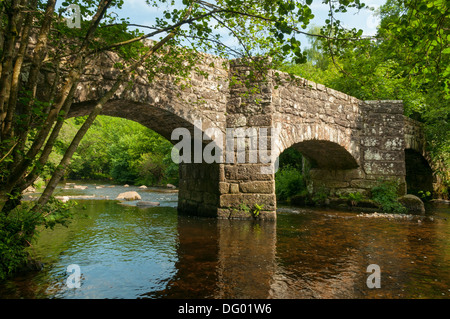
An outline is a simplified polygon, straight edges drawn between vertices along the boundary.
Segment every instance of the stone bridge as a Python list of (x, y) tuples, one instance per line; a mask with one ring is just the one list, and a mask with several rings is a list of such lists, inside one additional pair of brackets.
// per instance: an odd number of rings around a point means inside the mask
[[(356, 192), (366, 192), (381, 179), (397, 179), (400, 183), (400, 193), (405, 193), (409, 190), (432, 190), (431, 168), (425, 159), (424, 142), (420, 125), (404, 116), (402, 101), (362, 101), (337, 91), (301, 78), (292, 79), (288, 74), (269, 69), (250, 80), (251, 91), (247, 81), (253, 70), (242, 60), (224, 60), (207, 54), (199, 69), (209, 75), (193, 72), (190, 79), (180, 83), (169, 76), (160, 76), (150, 83), (145, 79), (145, 70), (141, 69), (130, 87), (122, 87), (111, 101), (106, 104), (102, 114), (129, 119), (140, 123), (170, 140), (173, 130), (177, 128), (187, 128), (191, 133), (193, 144), (195, 139), (203, 140), (202, 148), (207, 144), (206, 136), (195, 135), (195, 123), (201, 122), (203, 133), (209, 128), (216, 128), (225, 135), (229, 128), (244, 128), (269, 129), (269, 150), (278, 154), (291, 147), (298, 149), (311, 163), (309, 191), (326, 189), (333, 194)], [(261, 168), (269, 165), (258, 157), (256, 162), (223, 161), (208, 163), (204, 161), (180, 164), (180, 176), (178, 207), (179, 213), (224, 218), (252, 218), (252, 207), (264, 205), (257, 218), (276, 219), (275, 181), (273, 172), (264, 172)], [(88, 114), (95, 102), (113, 83), (118, 71), (112, 67), (112, 59), (102, 58), (93, 67), (88, 69), (83, 80), (78, 86), (75, 101), (69, 116), (80, 116)], [(252, 149), (248, 138), (246, 146), (248, 160)]]

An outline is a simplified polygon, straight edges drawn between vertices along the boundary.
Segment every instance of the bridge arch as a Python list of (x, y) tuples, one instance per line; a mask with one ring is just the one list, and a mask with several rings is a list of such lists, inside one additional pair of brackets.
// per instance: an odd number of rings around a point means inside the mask
[[(218, 189), (219, 177), (219, 165), (215, 163), (195, 163), (193, 159), (190, 163), (179, 163), (179, 178), (178, 211), (182, 214), (210, 216), (216, 216), (219, 197)], [(151, 104), (138, 102), (127, 100), (115, 99), (110, 101), (104, 105), (101, 115), (117, 117), (123, 118), (137, 122), (161, 135), (173, 144), (179, 143), (179, 140), (172, 140), (171, 137), (173, 130), (179, 128), (185, 128), (189, 130), (191, 134), (191, 142), (193, 145), (195, 136), (194, 131), (195, 122), (204, 120), (198, 112), (194, 111), (190, 113), (179, 112), (179, 109), (171, 111)], [(78, 103), (74, 103), (67, 117), (87, 116), (95, 105), (95, 101), (86, 101)], [(201, 127), (208, 128), (208, 119), (206, 119), (206, 125)], [(202, 140), (202, 144), (209, 141)]]
[[(176, 141), (171, 141), (171, 135), (173, 130), (177, 128), (186, 128), (193, 133), (194, 123), (197, 119), (201, 119), (200, 115), (193, 112), (189, 114), (179, 113), (150, 104), (128, 100), (117, 99), (107, 102), (104, 106), (101, 115), (123, 118), (137, 122), (161, 135), (173, 143)], [(72, 117), (85, 116), (89, 114), (95, 105), (96, 101), (91, 100), (73, 104), (67, 117)]]
[(422, 195), (418, 192), (428, 192), (433, 193), (433, 171), (431, 167), (425, 157), (420, 153), (413, 149), (407, 148), (409, 149), (405, 149), (405, 162), (406, 174), (405, 178), (407, 191), (408, 194), (412, 194), (418, 196)]
[(278, 144), (278, 150), (280, 154), (285, 150), (291, 147), (296, 149), (311, 161), (314, 168), (329, 169), (351, 169), (359, 167), (359, 159), (357, 147), (351, 136), (351, 132), (345, 132), (348, 134), (343, 134), (341, 130), (329, 125), (284, 125), (280, 133), (280, 140)]
[(426, 141), (423, 126), (423, 124), (410, 118), (404, 117), (405, 127), (404, 126), (405, 133), (405, 147), (404, 151), (405, 159), (405, 166), (406, 176), (405, 174), (406, 189), (407, 193), (420, 196), (419, 192), (430, 192), (432, 195), (434, 188), (434, 184), (436, 177), (433, 172), (433, 164), (426, 149)]

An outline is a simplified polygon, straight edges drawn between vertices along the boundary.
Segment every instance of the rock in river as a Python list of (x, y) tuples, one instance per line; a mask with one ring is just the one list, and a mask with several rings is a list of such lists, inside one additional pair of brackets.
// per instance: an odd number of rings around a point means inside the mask
[(116, 199), (120, 200), (121, 199), (129, 201), (137, 200), (141, 200), (141, 196), (136, 192), (134, 191), (130, 191), (128, 192), (120, 193), (117, 197)]
[(425, 209), (423, 201), (418, 197), (414, 195), (410, 194), (408, 194), (398, 198), (398, 200), (402, 205), (406, 207), (411, 214), (425, 214)]
[(137, 202), (136, 206), (145, 207), (151, 207), (158, 206), (161, 204), (158, 202), (144, 201), (140, 201), (138, 202)]

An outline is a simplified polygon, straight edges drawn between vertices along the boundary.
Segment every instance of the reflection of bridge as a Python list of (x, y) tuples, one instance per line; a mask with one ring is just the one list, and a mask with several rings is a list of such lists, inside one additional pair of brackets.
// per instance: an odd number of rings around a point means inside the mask
[[(257, 88), (250, 93), (246, 86), (229, 80), (244, 79), (250, 68), (239, 60), (229, 61), (205, 55), (205, 62), (198, 67), (209, 76), (193, 74), (188, 84), (183, 86), (174, 82), (169, 76), (162, 76), (149, 85), (143, 77), (136, 80), (131, 89), (121, 89), (104, 108), (103, 115), (122, 117), (139, 122), (169, 139), (174, 128), (184, 127), (193, 132), (194, 121), (201, 121), (203, 128), (219, 128), (224, 134), (227, 128), (280, 128), (279, 140), (275, 143), (279, 153), (290, 147), (296, 148), (312, 163), (311, 176), (311, 189), (326, 188), (336, 194), (347, 192), (366, 191), (381, 179), (399, 179), (402, 194), (408, 189), (428, 190), (432, 188), (431, 170), (424, 158), (424, 143), (419, 124), (403, 117), (403, 104), (398, 101), (363, 101), (304, 79), (298, 78), (294, 82), (285, 73), (268, 70), (258, 79), (250, 83)], [(245, 207), (251, 208), (255, 204), (264, 205), (259, 218), (275, 219), (276, 204), (274, 174), (261, 174), (262, 163), (180, 163), (179, 211), (188, 214), (229, 218), (236, 217), (251, 217)], [(101, 59), (100, 66), (88, 70), (89, 75), (79, 84), (70, 116), (86, 115), (99, 97), (113, 82), (116, 75), (110, 59)], [(414, 175), (410, 179), (408, 161), (423, 168), (414, 167)]]
[[(346, 219), (324, 214), (305, 211), (297, 213), (288, 213), (275, 223), (270, 221), (242, 221), (218, 220), (207, 218), (194, 220), (185, 216), (178, 216), (177, 256), (175, 263), (175, 270), (167, 281), (164, 289), (142, 295), (143, 298), (181, 298), (202, 299), (206, 298), (223, 299), (293, 299), (318, 298), (322, 299), (343, 298), (405, 298), (426, 291), (417, 290), (417, 281), (411, 281), (407, 270), (411, 268), (411, 260), (420, 264), (423, 259), (423, 255), (432, 256), (436, 245), (424, 245), (418, 240), (413, 241), (409, 239), (430, 236), (430, 229), (422, 227), (410, 227), (383, 219), (374, 224), (373, 220), (366, 220), (358, 218)], [(368, 276), (367, 266), (374, 263), (382, 267), (382, 289), (369, 289), (366, 284)], [(390, 236), (379, 230), (380, 225), (390, 225)], [(432, 265), (425, 262), (420, 269), (426, 272)], [(405, 256), (405, 251), (415, 251), (420, 253)], [(436, 239), (431, 235), (432, 242)]]

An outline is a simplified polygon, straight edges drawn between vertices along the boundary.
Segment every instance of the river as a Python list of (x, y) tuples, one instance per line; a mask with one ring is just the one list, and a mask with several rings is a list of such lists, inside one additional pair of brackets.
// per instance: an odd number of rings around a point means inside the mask
[[(0, 284), (0, 298), (131, 298), (228, 298), (232, 299), (259, 298), (361, 298), (450, 298), (450, 206), (446, 204), (427, 205), (427, 216), (403, 216), (392, 218), (326, 209), (307, 209), (291, 207), (279, 207), (277, 222), (262, 221), (224, 220), (178, 216), (176, 209), (178, 194), (157, 189), (142, 190), (135, 187), (106, 187), (95, 189), (97, 185), (89, 184), (86, 190), (66, 190), (59, 188), (56, 195), (83, 196), (74, 209), (75, 217), (68, 227), (57, 226), (53, 231), (43, 230), (30, 250), (34, 256), (43, 262), (43, 270), (24, 273)], [(113, 199), (122, 191), (137, 190), (144, 200), (161, 202), (159, 207), (141, 208), (134, 202), (119, 203)], [(70, 265), (76, 265), (80, 271), (80, 288), (71, 288), (67, 281), (69, 276), (66, 268)], [(368, 280), (373, 283), (374, 274), (379, 280), (379, 288), (368, 285)], [(377, 265), (380, 271), (373, 273), (366, 268), (370, 265)]]

